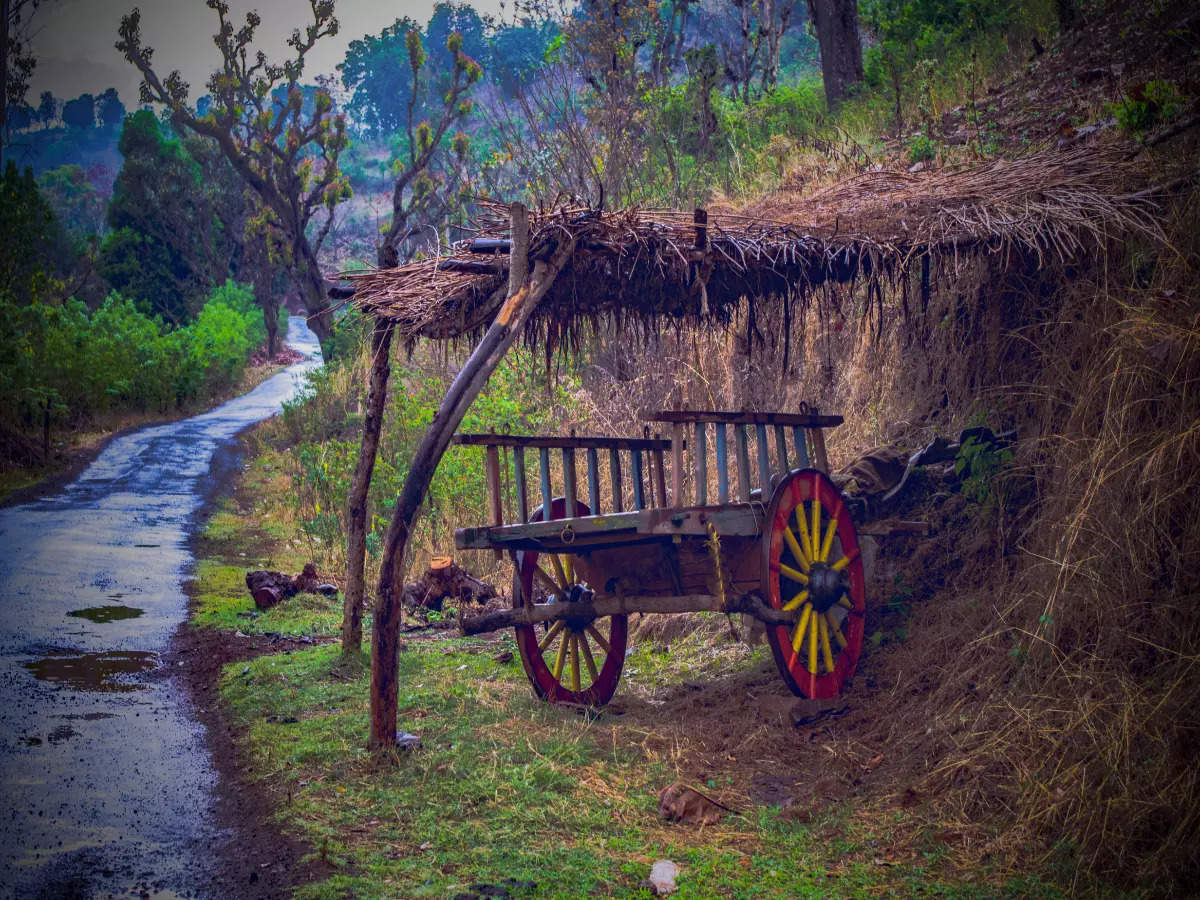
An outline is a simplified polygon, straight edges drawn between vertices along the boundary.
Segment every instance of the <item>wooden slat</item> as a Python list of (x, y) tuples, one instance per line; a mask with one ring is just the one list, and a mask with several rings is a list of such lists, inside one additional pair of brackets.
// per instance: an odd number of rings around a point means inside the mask
[(662, 451), (649, 451), (653, 461), (653, 473), (655, 485), (656, 497), (656, 505), (661, 508), (667, 506), (665, 479), (664, 455)]
[[(816, 467), (828, 475), (830, 471), (823, 432), (818, 428), (810, 428), (809, 433), (813, 447), (813, 455)], [(814, 406), (814, 412), (818, 411)]]
[(787, 473), (790, 469), (787, 451), (785, 428), (781, 425), (775, 425), (774, 428), (776, 447), (780, 473)]
[(564, 478), (565, 516), (569, 518), (575, 516), (578, 505), (577, 478), (574, 449), (570, 448), (562, 448), (562, 459)]
[(529, 518), (528, 498), (524, 457), (524, 450), (520, 448), (513, 448), (514, 474), (516, 485), (519, 521), (527, 522)]
[(743, 502), (749, 502), (751, 490), (750, 466), (748, 448), (748, 441), (745, 426), (738, 424), (734, 424), (739, 487), (739, 499)]
[(581, 449), (591, 448), (600, 449), (637, 450), (671, 450), (671, 441), (667, 439), (631, 438), (594, 436), (576, 437), (560, 437), (540, 435), (507, 435), (488, 433), (460, 433), (454, 435), (451, 440), (456, 445), (527, 447), (558, 449), (566, 448)]
[[(503, 525), (503, 506), (500, 491), (500, 479), (499, 452), (497, 447), (489, 445), (486, 449), (485, 459), (486, 479), (492, 525)], [(503, 558), (503, 553), (498, 548), (494, 553), (494, 557), (498, 560)]]
[(550, 475), (549, 448), (540, 448), (539, 453), (541, 491), (542, 495), (542, 517), (545, 521), (551, 518), (552, 500)]
[(707, 504), (707, 446), (706, 423), (697, 421), (694, 425), (694, 439), (693, 452), (696, 477), (696, 504), (702, 506)]
[(631, 473), (633, 485), (634, 500), (635, 508), (639, 510), (645, 509), (645, 496), (643, 480), (641, 452), (636, 449), (630, 453), (631, 459)]
[(679, 508), (687, 502), (684, 494), (684, 465), (683, 461), (684, 441), (684, 427), (682, 423), (674, 423), (672, 427), (672, 450), (673, 480), (672, 505)]
[(764, 503), (772, 493), (771, 477), (766, 426), (765, 424), (756, 424), (756, 446), (762, 496)]
[(775, 412), (673, 410), (642, 413), (642, 417), (644, 421), (693, 423), (699, 421), (719, 421), (731, 424), (777, 425), (810, 427), (814, 428), (835, 427), (843, 423), (843, 417), (838, 415), (798, 414)]
[(803, 429), (798, 426), (792, 426), (793, 441), (798, 459), (798, 468), (807, 468), (809, 465), (809, 456), (806, 437)]
[(586, 452), (588, 485), (589, 507), (593, 514), (599, 514), (601, 510), (599, 486), (598, 456), (596, 448), (587, 448)]
[(613, 497), (613, 505), (614, 511), (620, 513), (624, 510), (622, 494), (623, 490), (620, 454), (618, 449), (614, 448), (609, 451), (610, 480)]
[(729, 477), (728, 458), (726, 438), (726, 424), (718, 421), (715, 425), (716, 435), (715, 439), (716, 447), (716, 460), (718, 475), (718, 502), (723, 505), (729, 501)]

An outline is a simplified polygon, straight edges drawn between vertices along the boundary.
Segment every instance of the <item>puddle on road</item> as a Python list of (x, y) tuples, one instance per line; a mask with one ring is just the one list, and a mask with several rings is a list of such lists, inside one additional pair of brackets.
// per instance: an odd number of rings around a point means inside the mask
[(67, 616), (83, 618), (95, 623), (106, 623), (119, 620), (135, 618), (143, 615), (144, 611), (140, 609), (122, 605), (106, 605), (67, 612)]
[(23, 664), (40, 680), (55, 682), (79, 691), (126, 692), (143, 689), (145, 685), (129, 680), (129, 677), (154, 669), (160, 663), (157, 653), (142, 651), (107, 651), (98, 653), (70, 653), (54, 654)]

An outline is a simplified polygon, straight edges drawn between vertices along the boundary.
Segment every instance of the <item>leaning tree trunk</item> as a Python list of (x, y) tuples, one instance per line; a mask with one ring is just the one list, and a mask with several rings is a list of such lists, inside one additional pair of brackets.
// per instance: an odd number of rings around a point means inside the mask
[(810, 13), (818, 38), (824, 84), (828, 107), (832, 110), (837, 108), (845, 97), (850, 86), (862, 80), (864, 76), (861, 41), (859, 32), (857, 0), (809, 0)]
[(333, 331), (332, 310), (329, 306), (325, 279), (318, 262), (307, 242), (303, 242), (301, 246), (294, 247), (302, 256), (300, 270), (297, 274), (298, 285), (307, 314), (307, 325), (317, 336), (322, 349), (322, 354), (327, 360), (328, 343)]
[(356, 656), (361, 651), (362, 629), (362, 612), (364, 596), (365, 544), (368, 519), (368, 492), (375, 462), (381, 432), (388, 380), (390, 375), (390, 348), (394, 331), (393, 322), (377, 318), (371, 341), (371, 364), (362, 442), (349, 491), (346, 583), (341, 636), (343, 657)]
[(394, 509), (384, 544), (374, 616), (371, 667), (371, 749), (395, 747), (397, 716), (397, 680), (399, 629), (407, 542), (435, 470), (463, 416), (487, 380), (526, 325), (531, 314), (570, 257), (574, 243), (568, 239), (554, 248), (548, 258), (537, 261), (529, 278), (524, 275), (528, 257), (528, 218), (524, 207), (514, 203), (512, 245), (508, 296), (490, 327), (453, 382), (418, 449)]

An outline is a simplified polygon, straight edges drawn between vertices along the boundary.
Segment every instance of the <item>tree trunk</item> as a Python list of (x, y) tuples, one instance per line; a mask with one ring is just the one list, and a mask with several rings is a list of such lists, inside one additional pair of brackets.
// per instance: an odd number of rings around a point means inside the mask
[(308, 326), (317, 336), (321, 346), (323, 358), (328, 361), (328, 343), (333, 331), (332, 311), (329, 306), (325, 279), (315, 255), (304, 240), (300, 246), (292, 248), (302, 257), (297, 263), (300, 269), (297, 273), (298, 287), (306, 309)]
[(378, 449), (390, 370), (390, 348), (394, 330), (393, 322), (377, 318), (372, 338), (370, 375), (362, 441), (348, 496), (347, 563), (342, 630), (342, 653), (344, 657), (356, 655), (361, 651), (362, 629), (361, 619), (364, 595), (365, 543), (368, 519), (368, 492)]
[(3, 171), (3, 162), (8, 143), (8, 126), (7, 113), (9, 49), (9, 29), (10, 9), (12, 0), (0, 0), (0, 175)]
[(268, 355), (272, 360), (279, 350), (278, 329), (278, 319), (279, 305), (274, 295), (269, 295), (261, 305), (264, 316), (264, 322), (267, 333), (268, 347)]
[(1065, 33), (1077, 27), (1080, 19), (1080, 9), (1078, 0), (1055, 0), (1055, 8), (1061, 31)]
[(850, 86), (862, 80), (864, 75), (861, 43), (858, 21), (857, 0), (809, 0), (810, 12), (818, 39), (827, 104), (830, 110), (836, 109), (845, 97)]
[[(372, 640), (370, 713), (371, 717), (370, 747), (375, 750), (394, 747), (396, 738), (398, 645), (406, 546), (431, 480), (455, 430), (486, 381), (523, 330), (531, 314), (570, 257), (574, 242), (568, 241), (554, 248), (548, 259), (538, 260), (518, 291), (512, 290), (486, 333), (451, 385), (414, 457), (393, 514), (384, 543), (374, 617)], [(513, 243), (510, 269), (520, 271), (527, 253), (527, 212), (518, 204), (513, 204)], [(522, 235), (519, 222), (526, 222)]]

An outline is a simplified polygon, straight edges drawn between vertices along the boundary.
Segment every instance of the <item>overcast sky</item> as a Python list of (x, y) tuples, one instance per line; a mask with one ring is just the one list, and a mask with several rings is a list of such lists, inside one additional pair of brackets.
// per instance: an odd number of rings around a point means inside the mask
[[(212, 41), (217, 15), (201, 0), (45, 0), (34, 19), (33, 49), (38, 60), (28, 101), (35, 105), (42, 91), (49, 90), (61, 99), (70, 99), (84, 92), (98, 93), (115, 86), (129, 109), (137, 107), (139, 76), (114, 48), (121, 16), (140, 6), (144, 42), (155, 49), (154, 61), (161, 77), (178, 68), (192, 87), (191, 100), (204, 93), (204, 85), (215, 66), (217, 51)], [(376, 33), (405, 15), (426, 23), (436, 0), (338, 0), (335, 11), (341, 27), (337, 36), (320, 40), (305, 71), (305, 81), (320, 73), (331, 73), (341, 60), (350, 41)], [(246, 11), (255, 8), (264, 19), (259, 31), (260, 45), (273, 59), (280, 59), (290, 31), (311, 18), (309, 0), (231, 0), (230, 5), (239, 25)], [(471, 4), (482, 13), (499, 14), (499, 0), (477, 0)]]

